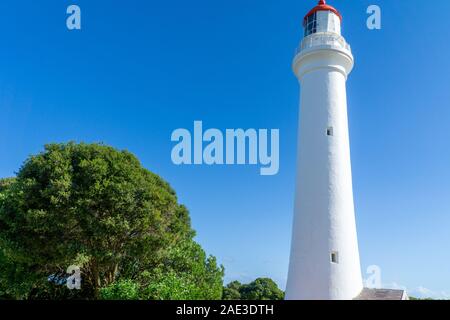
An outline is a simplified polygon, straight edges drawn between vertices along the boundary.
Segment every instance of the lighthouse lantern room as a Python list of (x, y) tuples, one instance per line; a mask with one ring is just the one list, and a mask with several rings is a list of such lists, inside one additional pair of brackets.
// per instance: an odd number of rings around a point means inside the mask
[(324, 32), (328, 32), (335, 33), (341, 35), (341, 25), (342, 17), (336, 9), (331, 6), (327, 5), (324, 0), (323, 0), (307, 14), (304, 19), (304, 27), (305, 37), (315, 33)]

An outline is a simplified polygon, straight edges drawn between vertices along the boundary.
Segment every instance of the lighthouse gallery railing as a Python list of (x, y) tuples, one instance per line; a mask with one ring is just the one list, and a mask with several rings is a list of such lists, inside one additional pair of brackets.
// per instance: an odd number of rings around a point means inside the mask
[(315, 33), (306, 37), (305, 37), (301, 43), (300, 47), (297, 48), (295, 53), (297, 54), (306, 49), (311, 48), (317, 46), (326, 45), (345, 49), (351, 52), (351, 47), (345, 40), (342, 36), (334, 34), (326, 33)]

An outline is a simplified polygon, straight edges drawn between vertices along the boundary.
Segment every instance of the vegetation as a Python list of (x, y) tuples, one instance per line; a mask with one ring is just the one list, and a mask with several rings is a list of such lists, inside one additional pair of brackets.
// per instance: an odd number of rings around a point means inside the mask
[(418, 301), (431, 301), (436, 299), (428, 298), (423, 298), (409, 297), (409, 300)]
[[(68, 144), (48, 144), (44, 151), (27, 159), (15, 178), (0, 180), (0, 298), (19, 299), (220, 299), (222, 295), (224, 270), (212, 256), (207, 257), (201, 247), (193, 241), (194, 233), (191, 227), (188, 210), (177, 202), (176, 194), (167, 183), (158, 176), (143, 168), (139, 162), (131, 153), (96, 144)], [(80, 266), (82, 282), (81, 290), (69, 290), (64, 284), (67, 277), (66, 269), (72, 265)]]
[(244, 285), (237, 281), (230, 282), (224, 289), (222, 299), (225, 300), (284, 300), (284, 292), (278, 288), (277, 284), (272, 280), (268, 278), (259, 278), (254, 281), (248, 284), (244, 284)]

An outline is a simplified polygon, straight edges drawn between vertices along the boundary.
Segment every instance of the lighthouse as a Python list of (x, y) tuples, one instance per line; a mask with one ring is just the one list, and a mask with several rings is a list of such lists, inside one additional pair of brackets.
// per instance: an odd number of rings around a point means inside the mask
[(350, 300), (358, 297), (363, 290), (354, 208), (347, 110), (346, 81), (354, 65), (354, 59), (349, 45), (341, 34), (342, 17), (338, 10), (321, 0), (305, 17), (303, 22), (304, 37), (294, 57), (293, 69), (301, 88), (296, 185), (293, 229), (289, 270), (286, 292), (286, 300)]

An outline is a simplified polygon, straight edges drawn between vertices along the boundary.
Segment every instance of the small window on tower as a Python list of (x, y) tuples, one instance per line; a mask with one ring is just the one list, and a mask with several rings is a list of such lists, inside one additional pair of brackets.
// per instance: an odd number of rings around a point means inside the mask
[(334, 134), (334, 132), (333, 127), (329, 127), (328, 129), (327, 127), (327, 135), (329, 136), (333, 136)]
[(339, 263), (339, 257), (338, 252), (335, 251), (331, 253), (331, 262), (337, 264)]

